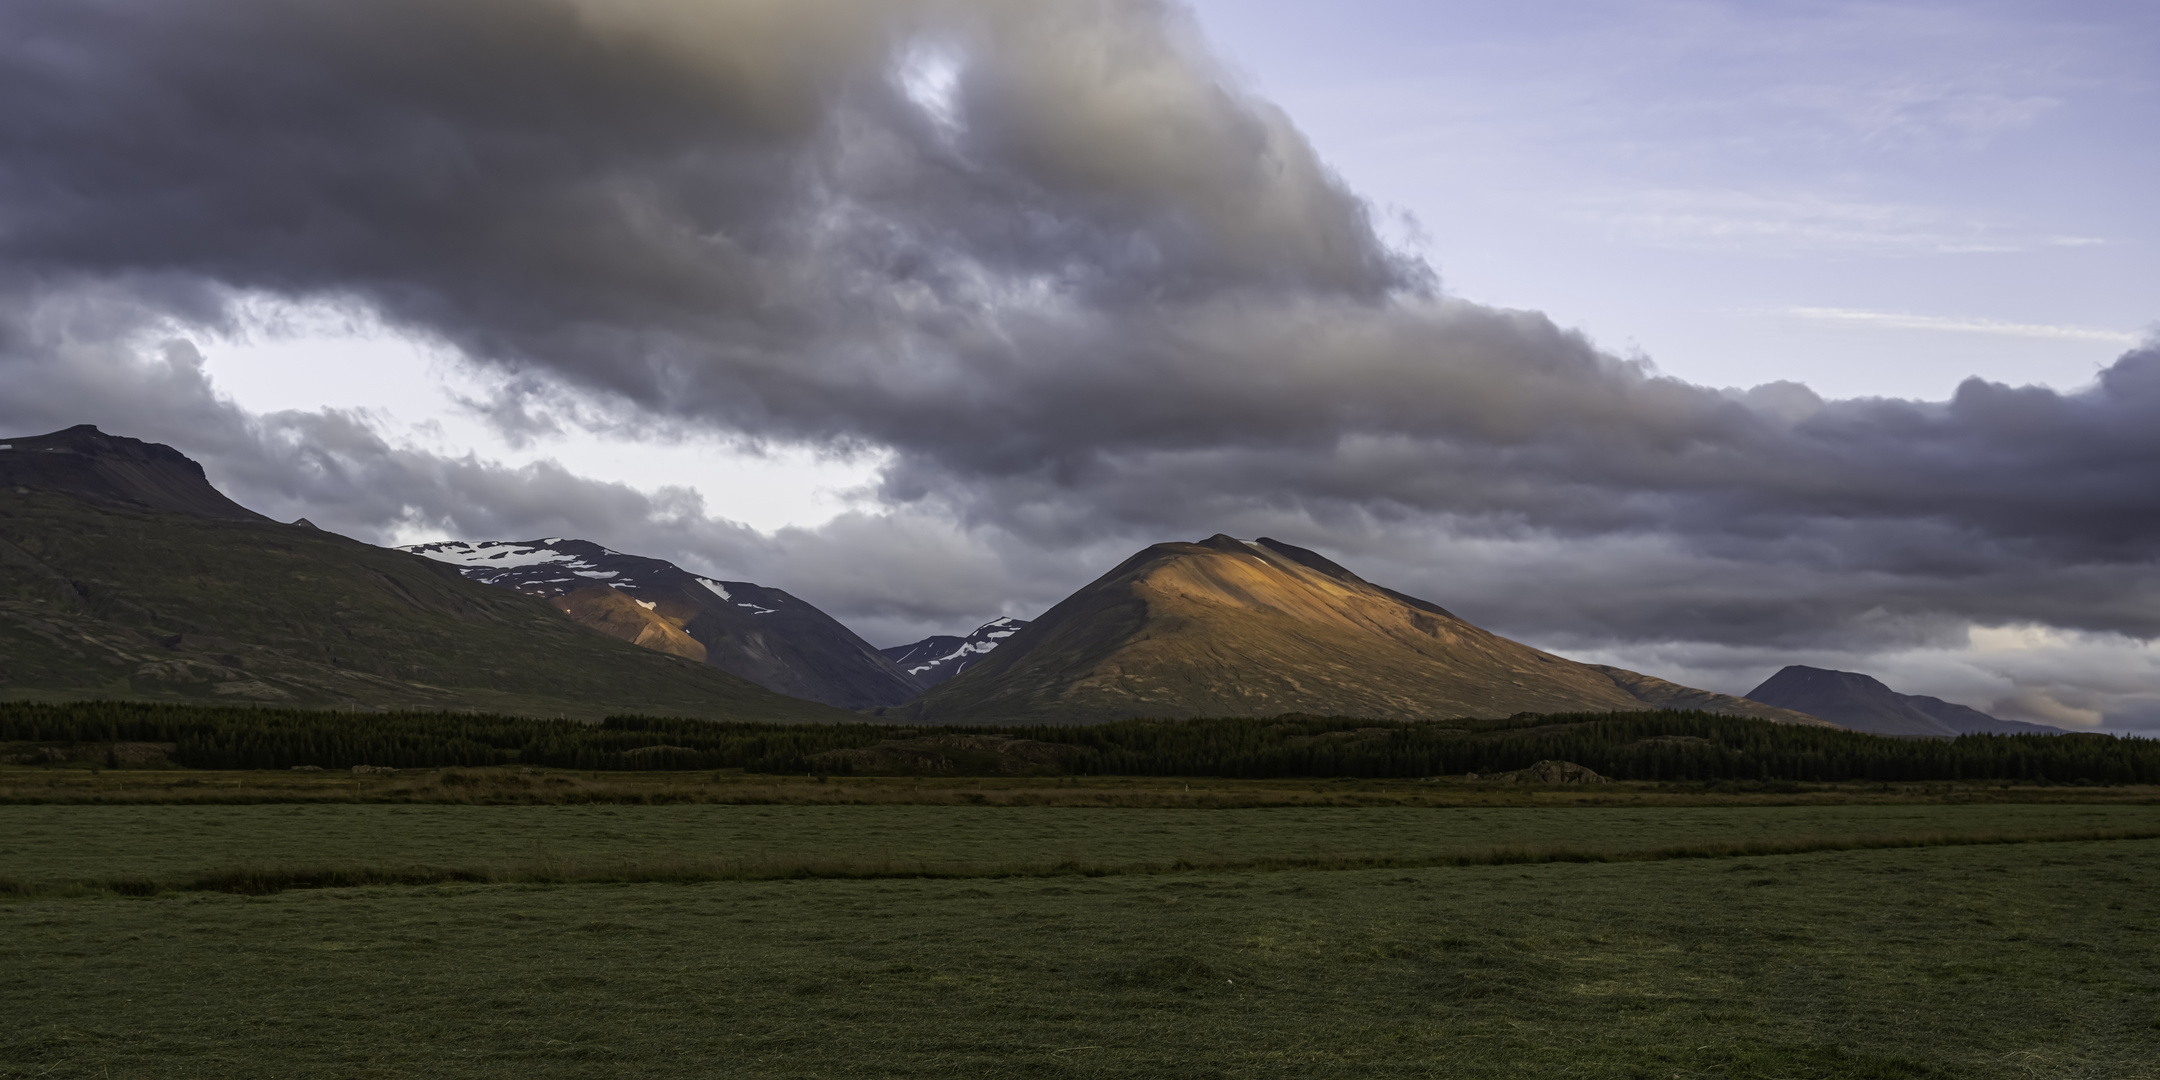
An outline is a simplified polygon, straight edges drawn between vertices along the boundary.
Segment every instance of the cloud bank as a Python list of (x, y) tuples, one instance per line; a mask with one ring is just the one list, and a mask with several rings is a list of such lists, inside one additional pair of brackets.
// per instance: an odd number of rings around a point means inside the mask
[[(1178, 7), (1142, 0), (1016, 6), (988, 0), (318, 0), (23, 0), (0, 13), (0, 420), (17, 430), (85, 421), (182, 446), (249, 504), (379, 538), (422, 526), (473, 537), (569, 532), (794, 589), (876, 635), (1041, 607), (1144, 542), (1224, 531), (1305, 542), (1501, 630), (1576, 651), (1660, 649), (1701, 670), (1739, 671), (1776, 654), (1857, 655), (1961, 646), (1975, 627), (2040, 627), (2134, 643), (2160, 637), (2160, 348), (2133, 349), (2077, 393), (1967, 381), (1949, 401), (1824, 400), (1797, 383), (1733, 392), (1691, 385), (1606, 353), (1540, 315), (1452, 300), (1423, 265), (1394, 252), (1288, 118), (1219, 69)], [(401, 447), (349, 412), (250, 415), (218, 397), (189, 341), (261, 296), (358, 308), (502, 376), (487, 414), (512, 432), (595, 409), (620, 425), (885, 452), (877, 512), (768, 537), (710, 514), (693, 493), (598, 483), (543, 464), (519, 469)], [(2143, 716), (2149, 683), (2079, 692), (2029, 672), (1998, 695), (2014, 715)]]

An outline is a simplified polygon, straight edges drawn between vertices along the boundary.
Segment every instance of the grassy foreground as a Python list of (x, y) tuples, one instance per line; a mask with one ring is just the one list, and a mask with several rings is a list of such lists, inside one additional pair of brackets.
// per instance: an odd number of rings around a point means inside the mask
[[(1293, 788), (1100, 780), (1038, 790), (1213, 798), (1213, 803), (1006, 805), (944, 796), (1037, 790), (999, 781), (856, 782), (916, 802), (456, 802), (478, 789), (434, 775), (379, 782), (442, 787), (440, 801), (13, 801), (0, 815), (0, 1079), (36, 1077), (1263, 1076), (1870, 1078), (2160, 1078), (2160, 807), (2148, 789), (2020, 791), (1998, 789), (1760, 794), (1467, 791), (1457, 805), (1237, 803), (1231, 795), (1299, 791), (1381, 800), (1395, 787), (1365, 783)], [(350, 784), (301, 774), (254, 781)]]
[(2160, 840), (1933, 848), (1669, 862), (1040, 879), (795, 881), (552, 887), (464, 886), (0, 902), (0, 1077), (258, 1076), (1310, 1076), (1868, 1078), (2149, 1077), (2160, 1075)]

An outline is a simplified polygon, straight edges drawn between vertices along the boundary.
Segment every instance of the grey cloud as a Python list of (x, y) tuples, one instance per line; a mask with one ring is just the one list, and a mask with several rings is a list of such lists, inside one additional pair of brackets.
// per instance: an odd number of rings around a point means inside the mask
[[(148, 432), (195, 424), (238, 481), (287, 507), (326, 506), (361, 530), (433, 524), (479, 536), (569, 530), (781, 584), (893, 631), (1050, 601), (1124, 549), (1167, 536), (1267, 532), (1342, 555), (1371, 575), (1550, 644), (1721, 640), (1799, 649), (1834, 640), (1884, 649), (1953, 640), (1967, 624), (2029, 623), (2160, 636), (2160, 350), (2133, 351), (2075, 394), (1968, 381), (1948, 402), (1824, 401), (1790, 383), (1734, 394), (1691, 385), (1606, 353), (1537, 314), (1485, 308), (1440, 296), (1428, 270), (1395, 254), (1288, 119), (1219, 71), (1175, 6), (1144, 0), (1018, 6), (987, 0), (505, 0), (282, 3), (271, 0), (21, 0), (0, 11), (0, 283), (13, 299), (7, 379), (58, 413), (97, 363), (98, 334), (22, 330), (70, 304), (126, 309), (111, 342), (166, 323), (216, 324), (232, 297), (257, 292), (360, 304), (504, 374), (502, 395), (481, 404), (507, 432), (544, 436), (550, 423), (644, 426), (890, 450), (881, 493), (895, 512), (767, 538), (714, 519), (686, 492), (641, 493), (540, 467), (518, 471), (394, 447), (354, 416), (244, 418), (197, 393), (198, 422), (126, 413)], [(154, 378), (200, 379), (178, 352)]]
[(0, 420), (11, 434), (29, 434), (92, 421), (120, 433), (149, 432), (148, 438), (184, 442), (201, 455), (225, 455), (249, 442), (245, 417), (215, 395), (199, 352), (189, 340), (169, 335), (170, 306), (145, 302), (121, 288), (81, 288), (57, 292), (25, 288), (11, 293), (0, 292)]

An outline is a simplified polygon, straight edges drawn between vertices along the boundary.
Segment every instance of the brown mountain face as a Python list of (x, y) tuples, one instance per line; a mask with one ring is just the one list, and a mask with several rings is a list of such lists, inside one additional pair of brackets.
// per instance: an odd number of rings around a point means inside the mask
[(905, 715), (928, 722), (1091, 722), (1132, 717), (1277, 715), (1290, 712), (1409, 719), (1542, 713), (1629, 711), (1668, 707), (1654, 697), (1696, 697), (1679, 706), (1820, 724), (1818, 720), (1621, 671), (1576, 663), (1486, 632), (1436, 605), (1371, 584), (1315, 553), (1267, 538), (1251, 543), (1219, 535), (1198, 543), (1165, 543), (1148, 548), (1057, 605), (975, 665), (906, 708)]
[(608, 585), (595, 585), (549, 598), (548, 603), (580, 623), (639, 646), (703, 663), (708, 659), (707, 647), (682, 629), (698, 613), (680, 601), (642, 602)]

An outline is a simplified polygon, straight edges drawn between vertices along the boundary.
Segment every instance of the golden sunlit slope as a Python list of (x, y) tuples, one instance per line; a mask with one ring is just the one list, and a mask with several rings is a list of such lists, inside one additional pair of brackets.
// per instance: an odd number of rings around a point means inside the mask
[[(1510, 715), (1519, 712), (1627, 711), (1664, 707), (1649, 694), (1637, 695), (1608, 671), (1560, 658), (1487, 632), (1430, 603), (1373, 585), (1315, 553), (1264, 538), (1254, 544), (1219, 535), (1198, 543), (1166, 543), (1150, 547), (1057, 605), (962, 675), (934, 689), (904, 711), (930, 723), (1035, 720), (1081, 722), (1137, 716), (1273, 715), (1291, 712), (1407, 719)], [(1808, 723), (1814, 718), (1612, 670), (1618, 674), (1691, 697), (1686, 706)]]
[(579, 623), (638, 646), (702, 663), (708, 659), (708, 649), (681, 628), (696, 612), (680, 610), (688, 606), (672, 598), (649, 606), (608, 585), (594, 585), (549, 598), (546, 602)]

